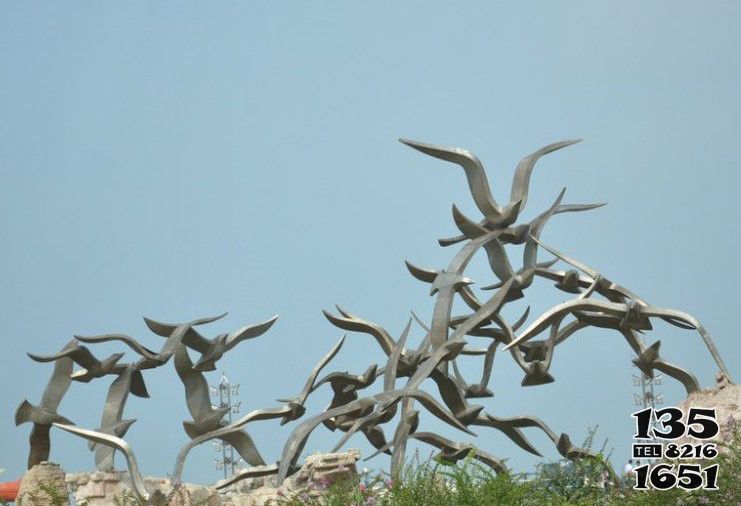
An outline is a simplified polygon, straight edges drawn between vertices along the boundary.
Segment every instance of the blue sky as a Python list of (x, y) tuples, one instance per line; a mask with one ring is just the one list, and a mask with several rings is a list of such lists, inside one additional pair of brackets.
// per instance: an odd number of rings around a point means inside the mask
[[(275, 398), (296, 395), (311, 367), (343, 335), (320, 314), (337, 303), (398, 335), (412, 310), (429, 319), (434, 301), (427, 287), (409, 276), (403, 260), (442, 269), (456, 252), (435, 242), (455, 232), (449, 209), (454, 202), (469, 216), (478, 216), (460, 169), (417, 153), (396, 141), (400, 137), (467, 148), (484, 160), (495, 196), (505, 201), (516, 162), (543, 145), (577, 136), (585, 141), (542, 159), (534, 173), (526, 221), (546, 208), (565, 185), (567, 203), (607, 201), (609, 205), (593, 212), (556, 216), (544, 230), (543, 240), (591, 265), (655, 305), (686, 310), (704, 322), (736, 378), (741, 351), (737, 338), (739, 215), (741, 105), (740, 4), (736, 2), (529, 2), (440, 2), (306, 3), (190, 2), (4, 3), (0, 9), (0, 229), (3, 235), (0, 310), (4, 346), (0, 359), (0, 441), (7, 480), (19, 476), (25, 467), (29, 426), (13, 427), (14, 408), (25, 397), (37, 404), (52, 368), (30, 361), (24, 352), (55, 353), (75, 334), (126, 332), (155, 348), (162, 340), (147, 331), (141, 316), (182, 322), (227, 311), (229, 316), (203, 330), (212, 335), (281, 314), (270, 333), (241, 345), (218, 364), (241, 388), (242, 411), (274, 406)], [(580, 442), (590, 426), (599, 425), (598, 438), (609, 438), (618, 465), (627, 458), (632, 432), (633, 391), (629, 348), (618, 334), (585, 330), (557, 349), (552, 370), (557, 382), (543, 387), (520, 388), (521, 373), (506, 355), (498, 355), (486, 410), (498, 416), (533, 414)], [(139, 418), (127, 436), (146, 474), (165, 475), (186, 438), (180, 423), (187, 417), (181, 385), (171, 364), (146, 375), (152, 400), (130, 399), (125, 416)], [(695, 333), (659, 324), (647, 342), (661, 339), (664, 357), (695, 372), (703, 386), (712, 386), (717, 369)], [(109, 380), (73, 385), (60, 410), (80, 426), (96, 428)], [(367, 335), (351, 335), (332, 367), (357, 372), (385, 358)], [(83, 441), (55, 431), (51, 458), (69, 471), (90, 469), (94, 463)], [(477, 444), (523, 471), (537, 463), (498, 434), (479, 429)], [(276, 460), (291, 427), (263, 421), (249, 428), (266, 460)], [(205, 484), (218, 478), (211, 446), (193, 452), (184, 478)], [(542, 282), (529, 300), (535, 315), (566, 297)], [(329, 449), (339, 436), (320, 428), (310, 440), (306, 452)], [(661, 386), (667, 406), (683, 399), (682, 387), (669, 379)], [(480, 257), (470, 272), (479, 287), (492, 282)], [(557, 456), (546, 437), (528, 433), (548, 459)], [(308, 403), (309, 413), (321, 411), (330, 397), (319, 391)], [(420, 428), (456, 435), (425, 417)], [(358, 437), (347, 446), (369, 449)], [(101, 356), (118, 349), (101, 346)], [(474, 379), (476, 364), (465, 366)]]

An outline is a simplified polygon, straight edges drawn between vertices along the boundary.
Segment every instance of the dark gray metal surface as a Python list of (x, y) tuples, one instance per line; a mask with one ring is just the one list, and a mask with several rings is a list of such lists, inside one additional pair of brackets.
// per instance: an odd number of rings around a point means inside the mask
[[(528, 223), (516, 223), (528, 200), (530, 179), (536, 163), (541, 157), (578, 142), (569, 140), (548, 145), (524, 158), (516, 167), (508, 204), (500, 206), (494, 197), (481, 161), (469, 151), (408, 140), (400, 141), (416, 150), (462, 167), (474, 202), (483, 217), (476, 222), (453, 205), (453, 220), (462, 235), (438, 240), (443, 247), (463, 243), (446, 268), (428, 269), (406, 262), (412, 277), (430, 285), (429, 295), (435, 298), (430, 322), (424, 322), (413, 313), (397, 339), (381, 325), (355, 315), (337, 305), (337, 314), (323, 313), (335, 327), (372, 336), (387, 360), (382, 368), (372, 364), (362, 373), (333, 371), (318, 379), (319, 375), (338, 354), (344, 342), (344, 335), (314, 367), (296, 397), (277, 400), (285, 405), (254, 410), (233, 423), (223, 422), (224, 408), (212, 407), (204, 372), (214, 370), (219, 359), (239, 343), (266, 333), (278, 317), (212, 338), (205, 337), (195, 328), (216, 321), (226, 314), (175, 325), (144, 318), (149, 329), (166, 341), (156, 352), (123, 333), (76, 338), (85, 343), (121, 342), (140, 357), (134, 364), (119, 364), (122, 352), (99, 361), (86, 347), (73, 340), (59, 354), (47, 356), (30, 355), (35, 361), (55, 363), (54, 372), (39, 407), (23, 401), (16, 412), (16, 423), (33, 422), (29, 465), (49, 457), (49, 429), (52, 424), (98, 444), (95, 461), (101, 470), (112, 469), (114, 449), (124, 453), (139, 499), (148, 500), (133, 453), (122, 438), (133, 421), (121, 418), (128, 394), (148, 396), (141, 371), (163, 366), (174, 356), (174, 367), (184, 386), (186, 404), (193, 420), (182, 423), (190, 441), (179, 450), (172, 475), (172, 484), (179, 484), (188, 454), (197, 445), (218, 438), (235, 447), (242, 457), (252, 466), (221, 485), (226, 486), (246, 477), (275, 475), (276, 485), (297, 469), (299, 457), (313, 431), (320, 426), (343, 432), (334, 449), (338, 449), (357, 433), (363, 434), (379, 452), (392, 453), (391, 475), (399, 474), (410, 438), (438, 447), (440, 458), (454, 463), (469, 454), (498, 472), (506, 470), (501, 460), (467, 442), (455, 442), (430, 432), (418, 431), (426, 412), (472, 436), (471, 427), (498, 430), (526, 452), (541, 455), (522, 431), (533, 429), (544, 432), (565, 459), (592, 458), (595, 454), (573, 445), (568, 435), (557, 433), (539, 419), (528, 415), (500, 419), (469, 400), (494, 396), (489, 386), (497, 350), (507, 351), (524, 374), (521, 386), (542, 385), (556, 380), (549, 372), (559, 345), (582, 330), (594, 327), (614, 330), (624, 338), (635, 354), (632, 362), (650, 377), (656, 369), (680, 381), (688, 393), (700, 389), (694, 375), (660, 357), (660, 340), (647, 346), (642, 335), (652, 329), (652, 319), (661, 319), (680, 329), (697, 331), (723, 374), (730, 380), (730, 374), (708, 332), (695, 317), (681, 311), (653, 306), (631, 291), (575, 259), (540, 241), (541, 232), (554, 215), (595, 209), (605, 204), (562, 204), (565, 188), (547, 209)], [(76, 429), (56, 411), (72, 380), (85, 382), (114, 374), (98, 430)], [(296, 425), (276, 463), (267, 465), (244, 427), (260, 420), (278, 420), (284, 425), (305, 415), (307, 398), (325, 385), (331, 386), (332, 398), (325, 410)], [(537, 277), (555, 282), (555, 288), (574, 297), (531, 319), (529, 306), (513, 324), (503, 316), (503, 307), (522, 298)], [(474, 281), (465, 275), (469, 263), (483, 250), (494, 281), (475, 292)], [(481, 378), (470, 384), (456, 362), (464, 356), (481, 360)], [(521, 266), (511, 263), (506, 247), (523, 246)], [(429, 379), (436, 385), (442, 404), (422, 389)], [(413, 319), (423, 331), (417, 345), (411, 346)], [(393, 421), (399, 415), (391, 440), (386, 439), (382, 426)], [(381, 377), (383, 391), (360, 396)], [(466, 339), (489, 339), (482, 348), (468, 345)], [(452, 314), (459, 300), (469, 309), (467, 314)], [(537, 262), (540, 247), (556, 258)], [(201, 354), (195, 364), (190, 360), (189, 349)], [(567, 271), (552, 268), (558, 261), (567, 264)], [(84, 368), (73, 374), (73, 362)]]

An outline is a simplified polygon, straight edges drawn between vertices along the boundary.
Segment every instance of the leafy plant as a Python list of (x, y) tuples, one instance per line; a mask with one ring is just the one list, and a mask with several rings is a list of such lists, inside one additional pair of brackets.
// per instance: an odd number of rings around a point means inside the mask
[[(602, 444), (598, 459), (571, 462), (563, 460), (538, 466), (529, 480), (524, 475), (509, 473), (496, 474), (469, 456), (456, 465), (431, 457), (423, 461), (417, 451), (404, 467), (398, 480), (393, 482), (381, 475), (368, 479), (358, 478), (330, 485), (319, 497), (298, 494), (279, 503), (286, 506), (445, 506), (453, 505), (468, 506), (510, 505), (515, 506), (597, 506), (665, 506), (735, 505), (741, 503), (741, 483), (738, 477), (741, 473), (741, 430), (736, 429), (732, 439), (716, 459), (701, 463), (703, 466), (719, 464), (718, 491), (697, 491), (689, 492), (676, 488), (664, 491), (634, 491), (631, 483), (622, 486), (605, 477), (606, 461), (611, 451), (605, 454), (608, 442)], [(594, 445), (597, 427), (590, 429), (583, 446), (591, 449)]]
[(133, 492), (129, 490), (124, 490), (119, 494), (115, 495), (112, 499), (114, 506), (141, 506), (137, 498)]
[[(30, 491), (28, 495), (32, 502), (31, 504), (36, 504), (42, 502), (48, 502), (40, 497), (43, 492), (50, 501), (52, 506), (62, 506), (68, 502), (68, 496), (66, 488), (62, 491), (56, 486), (52, 484), (44, 482), (38, 484), (38, 490)], [(18, 498), (16, 502), (16, 506), (22, 506), (23, 503), (22, 498)]]

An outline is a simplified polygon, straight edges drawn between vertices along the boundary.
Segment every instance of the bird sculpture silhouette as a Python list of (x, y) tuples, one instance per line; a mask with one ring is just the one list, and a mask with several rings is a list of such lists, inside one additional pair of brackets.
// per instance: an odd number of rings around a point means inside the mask
[[(331, 324), (346, 331), (371, 335), (385, 360), (383, 368), (373, 363), (362, 373), (335, 370), (318, 377), (341, 352), (344, 336), (317, 362), (296, 397), (277, 399), (282, 405), (255, 409), (231, 424), (223, 420), (225, 408), (211, 406), (205, 372), (215, 370), (217, 361), (241, 342), (262, 335), (273, 326), (278, 316), (209, 339), (196, 329), (220, 319), (223, 315), (173, 325), (145, 318), (146, 327), (166, 340), (156, 352), (125, 334), (78, 337), (55, 355), (30, 357), (39, 362), (54, 362), (54, 371), (39, 407), (24, 400), (16, 412), (16, 424), (32, 422), (29, 466), (48, 458), (52, 425), (88, 440), (96, 449), (96, 462), (101, 469), (111, 469), (114, 450), (124, 454), (137, 497), (144, 503), (153, 500), (144, 487), (135, 456), (123, 437), (134, 420), (123, 419), (123, 410), (128, 394), (148, 397), (142, 373), (164, 365), (173, 357), (176, 371), (184, 386), (186, 404), (192, 419), (182, 424), (190, 440), (178, 451), (171, 479), (173, 486), (179, 485), (188, 454), (198, 445), (217, 438), (233, 446), (250, 466), (220, 484), (225, 487), (245, 478), (272, 475), (277, 486), (298, 469), (298, 459), (314, 430), (322, 426), (342, 432), (335, 451), (359, 432), (381, 453), (391, 453), (391, 476), (399, 475), (409, 441), (428, 444), (438, 449), (440, 459), (453, 462), (470, 455), (497, 472), (507, 472), (502, 460), (468, 442), (457, 442), (420, 428), (429, 423), (427, 414), (473, 437), (472, 427), (498, 430), (526, 452), (541, 455), (523, 431), (535, 429), (544, 433), (564, 459), (594, 458), (594, 453), (574, 446), (568, 434), (556, 432), (534, 416), (498, 417), (468, 400), (491, 398), (495, 393), (489, 388), (496, 350), (507, 351), (524, 374), (521, 386), (530, 387), (555, 381), (550, 369), (559, 345), (583, 329), (598, 327), (621, 334), (635, 354), (632, 362), (649, 376), (657, 369), (680, 382), (689, 393), (699, 389), (699, 383), (692, 374), (660, 357), (661, 340), (647, 346), (642, 336), (652, 330), (652, 318), (699, 333), (725, 378), (732, 378), (708, 332), (695, 317), (678, 310), (656, 307), (594, 269), (541, 242), (541, 234), (553, 215), (593, 210), (605, 204), (562, 204), (565, 188), (547, 209), (527, 223), (516, 223), (529, 200), (529, 189), (534, 167), (542, 157), (578, 142), (571, 139), (547, 145), (524, 158), (516, 167), (508, 204), (501, 207), (494, 198), (482, 162), (467, 150), (401, 139), (406, 146), (463, 168), (473, 201), (484, 218), (476, 222), (452, 206), (453, 220), (462, 235), (437, 241), (444, 247), (464, 243), (445, 268), (427, 269), (405, 263), (413, 277), (429, 285), (429, 296), (435, 297), (429, 322), (414, 314), (397, 337), (379, 324), (362, 318), (338, 306), (337, 313), (323, 312)], [(98, 430), (75, 427), (57, 411), (72, 380), (87, 382), (114, 375)], [(308, 399), (328, 384), (333, 396), (324, 410), (295, 425), (277, 459), (267, 464), (244, 427), (254, 422), (278, 419), (282, 425), (301, 419), (309, 409)], [(523, 315), (512, 324), (505, 316), (505, 308), (525, 297), (528, 288), (540, 278), (554, 282), (557, 289), (574, 297), (531, 319), (529, 306), (514, 313)], [(139, 356), (135, 363), (119, 364), (123, 352), (99, 361), (80, 341), (92, 345), (107, 342), (123, 344)], [(474, 280), (465, 273), (479, 251), (483, 251), (494, 281), (476, 292)], [(469, 384), (457, 361), (474, 359), (481, 360), (481, 380)], [(521, 266), (512, 264), (505, 247), (523, 246)], [(382, 427), (397, 420), (392, 437), (387, 441)], [(471, 311), (467, 314), (452, 314), (459, 300)], [(470, 339), (490, 340), (484, 348), (468, 345)], [(538, 263), (541, 248), (555, 258)], [(424, 389), (434, 383), (441, 402)], [(415, 320), (422, 333), (415, 338), (412, 325)], [(194, 365), (189, 350), (201, 354)], [(554, 269), (556, 262), (567, 264), (567, 270)], [(379, 382), (381, 391), (364, 393)], [(73, 362), (84, 368), (73, 373)]]

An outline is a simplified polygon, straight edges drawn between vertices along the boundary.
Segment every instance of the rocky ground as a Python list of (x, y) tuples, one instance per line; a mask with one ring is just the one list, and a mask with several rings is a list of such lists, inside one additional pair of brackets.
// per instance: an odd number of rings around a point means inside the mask
[[(195, 484), (184, 484), (177, 490), (172, 490), (168, 479), (146, 476), (145, 481), (148, 491), (159, 498), (158, 503), (171, 506), (265, 506), (290, 497), (301, 497), (305, 499), (318, 496), (330, 485), (338, 480), (352, 478), (357, 475), (356, 462), (360, 457), (359, 449), (340, 453), (311, 455), (307, 458), (302, 468), (288, 479), (281, 487), (275, 487), (270, 477), (245, 480), (220, 490)], [(108, 506), (112, 504), (135, 505), (128, 473), (123, 471), (66, 474), (57, 464), (43, 462), (28, 471), (22, 479), (17, 502), (27, 506), (69, 506), (68, 495), (77, 505), (96, 506)]]

